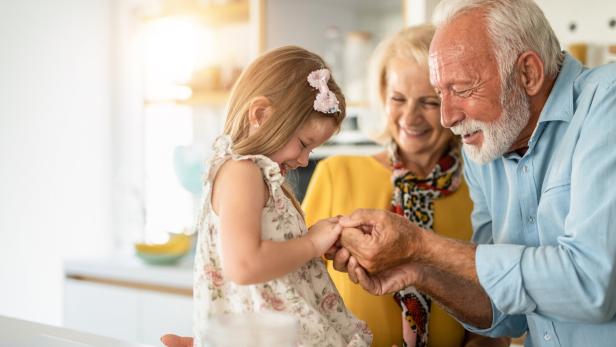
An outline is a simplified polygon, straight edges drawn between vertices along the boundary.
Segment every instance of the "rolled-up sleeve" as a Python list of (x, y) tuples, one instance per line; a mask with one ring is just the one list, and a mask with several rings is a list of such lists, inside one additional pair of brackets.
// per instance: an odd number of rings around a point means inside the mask
[(481, 329), (466, 323), (462, 322), (461, 323), (465, 328), (467, 330), (481, 335), (495, 337), (505, 336), (516, 337), (521, 337), (528, 329), (527, 320), (525, 315), (509, 315), (505, 314), (496, 308), (492, 302), (493, 319), (491, 326), (485, 329)]

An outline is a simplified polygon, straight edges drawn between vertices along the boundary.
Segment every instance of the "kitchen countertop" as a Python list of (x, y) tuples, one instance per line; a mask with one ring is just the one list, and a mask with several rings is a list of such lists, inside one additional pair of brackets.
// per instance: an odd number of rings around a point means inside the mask
[(152, 347), (149, 345), (141, 344), (123, 341), (69, 329), (42, 324), (21, 320), (15, 318), (0, 316), (0, 347), (30, 347), (34, 346), (57, 347)]
[[(192, 267), (194, 254), (190, 253), (183, 258), (177, 265), (165, 266), (147, 264), (133, 255), (129, 254), (115, 255), (101, 258), (79, 259), (66, 260), (64, 264), (65, 276), (70, 278), (101, 279), (157, 286), (181, 288), (187, 291), (192, 291)], [(28, 344), (21, 343), (21, 340), (7, 340), (12, 344), (7, 344), (2, 331), (13, 331), (4, 325), (5, 321), (16, 326), (21, 325), (5, 317), (0, 316), (0, 347), (42, 346), (56, 347), (63, 346), (84, 346), (83, 344), (51, 344), (39, 337), (38, 341), (31, 336)], [(119, 344), (86, 344), (85, 346), (122, 346), (134, 347), (146, 345), (128, 344)], [(24, 329), (36, 323), (22, 322)], [(522, 344), (512, 343), (512, 347), (522, 347)], [(36, 332), (39, 328), (33, 327)], [(37, 344), (31, 343), (36, 340)]]
[(102, 258), (80, 259), (72, 259), (64, 261), (64, 268), (65, 276), (69, 278), (91, 278), (147, 285), (180, 288), (190, 290), (192, 289), (192, 275), (193, 253), (188, 253), (177, 265), (167, 266), (146, 264), (142, 260), (131, 254), (114, 255)]

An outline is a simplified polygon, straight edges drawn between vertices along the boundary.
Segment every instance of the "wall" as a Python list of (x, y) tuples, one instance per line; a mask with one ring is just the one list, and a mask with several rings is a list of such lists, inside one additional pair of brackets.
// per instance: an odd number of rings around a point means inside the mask
[(344, 32), (353, 29), (353, 24), (356, 20), (356, 14), (347, 10), (347, 2), (341, 1), (332, 3), (320, 0), (314, 1), (290, 0), (268, 0), (267, 4), (266, 23), (266, 48), (270, 49), (289, 44), (299, 45), (318, 54), (323, 54), (326, 48), (325, 30), (329, 25), (336, 25)]
[(111, 56), (111, 2), (104, 0), (63, 0), (47, 1), (25, 0), (0, 0), (0, 106), (0, 314), (54, 324), (61, 324), (62, 258), (89, 255), (107, 251), (112, 243), (110, 203), (111, 179)]
[[(551, 0), (536, 0), (537, 4), (541, 7), (550, 22), (564, 49), (566, 49), (569, 44), (574, 43), (582, 42), (590, 44), (588, 65), (593, 66), (603, 63), (604, 59), (604, 49), (607, 44), (616, 45), (616, 27), (610, 28), (608, 24), (611, 18), (616, 20), (616, 1), (610, 0), (579, 0), (573, 1)], [(576, 23), (576, 28), (573, 32), (569, 28), (571, 23)]]
[[(610, 0), (535, 0), (544, 12), (559, 39), (563, 49), (567, 49), (571, 43), (584, 43), (588, 44), (587, 65), (594, 66), (607, 62), (606, 51), (607, 45), (616, 45), (616, 26), (611, 27), (607, 24), (612, 20), (616, 20), (616, 1)], [(431, 16), (434, 7), (438, 4), (439, 0), (407, 0), (406, 10), (407, 18), (410, 24), (416, 24)], [(575, 23), (575, 30), (570, 29), (571, 23)]]
[(113, 60), (111, 76), (114, 76), (111, 87), (113, 107), (112, 126), (112, 156), (113, 160), (112, 185), (112, 207), (114, 240), (116, 247), (122, 247), (124, 251), (128, 251), (134, 241), (143, 238), (145, 218), (144, 201), (145, 154), (144, 120), (142, 48), (139, 38), (141, 26), (135, 17), (137, 10), (146, 0), (106, 0), (112, 3), (112, 44)]

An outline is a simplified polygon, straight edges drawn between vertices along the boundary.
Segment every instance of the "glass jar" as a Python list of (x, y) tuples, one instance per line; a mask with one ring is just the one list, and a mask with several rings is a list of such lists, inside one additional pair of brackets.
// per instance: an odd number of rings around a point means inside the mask
[(203, 324), (202, 328), (197, 331), (198, 336), (195, 342), (195, 347), (234, 347), (238, 346), (255, 347), (269, 347), (273, 346), (282, 347), (295, 347), (297, 344), (297, 337), (298, 323), (296, 318), (288, 314), (273, 312), (251, 312), (249, 313), (235, 313), (218, 315), (213, 317)]
[(340, 84), (344, 80), (343, 71), (343, 51), (344, 47), (342, 33), (339, 27), (333, 25), (326, 28), (325, 33), (325, 50), (323, 56), (324, 59), (329, 66), (334, 79)]
[(366, 72), (368, 69), (368, 64), (372, 51), (372, 34), (368, 32), (358, 31), (347, 32), (344, 59), (344, 92), (348, 104), (358, 103), (361, 104), (367, 100), (367, 77)]

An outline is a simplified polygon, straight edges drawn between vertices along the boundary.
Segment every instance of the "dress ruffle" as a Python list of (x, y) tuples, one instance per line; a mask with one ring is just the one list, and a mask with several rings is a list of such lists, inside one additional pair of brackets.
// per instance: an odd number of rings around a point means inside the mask
[(213, 155), (208, 164), (205, 174), (206, 182), (214, 178), (209, 175), (215, 175), (223, 163), (230, 159), (237, 160), (250, 160), (256, 164), (261, 169), (264, 178), (269, 188), (277, 210), (282, 213), (285, 209), (285, 196), (282, 187), (285, 179), (281, 172), (279, 164), (275, 162), (265, 155), (239, 155), (233, 149), (233, 144), (229, 135), (220, 135), (215, 140), (212, 147), (213, 151)]

